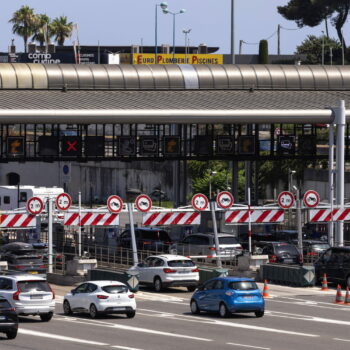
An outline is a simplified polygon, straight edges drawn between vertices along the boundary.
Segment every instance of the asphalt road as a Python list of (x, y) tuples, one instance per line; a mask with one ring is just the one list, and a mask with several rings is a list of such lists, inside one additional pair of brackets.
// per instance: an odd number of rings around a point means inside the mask
[(350, 349), (350, 306), (334, 304), (335, 290), (322, 292), (317, 288), (295, 288), (269, 285), (270, 297), (266, 303), (266, 312), (264, 318), (257, 318), (252, 314), (235, 315), (223, 320), (219, 316), (203, 314), (196, 316), (191, 315), (189, 308), (189, 301), (191, 294), (182, 289), (170, 289), (159, 294), (155, 293), (150, 289), (143, 289), (136, 294), (138, 310), (135, 319), (128, 319), (123, 316), (108, 316), (93, 320), (86, 315), (63, 316), (62, 305), (64, 292), (71, 288), (65, 287), (53, 286), (57, 294), (57, 304), (55, 317), (48, 323), (40, 322), (38, 317), (21, 318), (19, 333), (15, 340), (8, 340), (4, 337), (0, 338), (0, 350), (71, 350), (102, 349), (148, 350), (227, 349), (264, 349), (268, 350), (323, 349)]

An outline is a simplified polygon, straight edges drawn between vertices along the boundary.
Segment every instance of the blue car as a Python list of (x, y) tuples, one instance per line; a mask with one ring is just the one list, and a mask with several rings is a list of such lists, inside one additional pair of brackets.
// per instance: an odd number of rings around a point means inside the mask
[(254, 280), (248, 278), (226, 277), (217, 277), (206, 282), (195, 291), (191, 299), (190, 306), (192, 314), (198, 314), (202, 311), (211, 312), (218, 312), (221, 317), (227, 317), (232, 313), (237, 313), (254, 312), (257, 318), (264, 316), (265, 302), (261, 292), (256, 284)]

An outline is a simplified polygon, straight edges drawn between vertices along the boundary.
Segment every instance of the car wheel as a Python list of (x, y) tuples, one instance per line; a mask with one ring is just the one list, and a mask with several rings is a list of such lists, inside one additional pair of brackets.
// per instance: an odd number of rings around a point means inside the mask
[(256, 311), (255, 314), (257, 318), (263, 317), (264, 315), (264, 311), (262, 310), (258, 311)]
[(15, 330), (10, 330), (6, 332), (6, 335), (8, 339), (15, 339), (17, 335), (17, 329), (13, 329)]
[(49, 313), (42, 314), (40, 315), (41, 321), (45, 322), (49, 322), (52, 318), (53, 316), (53, 312), (49, 312)]
[(132, 311), (130, 311), (126, 313), (127, 318), (134, 318), (136, 314), (136, 311), (134, 310)]
[(229, 314), (228, 310), (225, 304), (226, 303), (220, 303), (219, 309), (219, 313), (220, 317), (225, 318), (227, 318)]
[(71, 315), (73, 313), (71, 309), (70, 304), (68, 300), (64, 300), (63, 306), (63, 310), (65, 315)]
[(188, 286), (187, 289), (189, 292), (194, 292), (196, 290), (196, 286)]
[(200, 314), (200, 310), (196, 301), (195, 300), (191, 300), (190, 305), (190, 307), (192, 314)]
[(161, 279), (158, 277), (157, 276), (154, 280), (154, 281), (153, 285), (156, 292), (158, 292), (162, 291), (163, 287)]
[(98, 312), (96, 306), (93, 304), (91, 304), (89, 310), (90, 317), (94, 319), (95, 318), (98, 316)]

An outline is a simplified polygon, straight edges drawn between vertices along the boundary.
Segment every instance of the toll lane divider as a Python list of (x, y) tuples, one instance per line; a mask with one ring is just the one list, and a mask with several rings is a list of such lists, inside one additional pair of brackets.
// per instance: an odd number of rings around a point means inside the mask
[(250, 209), (250, 219), (249, 216), (249, 212), (247, 208), (242, 210), (225, 211), (225, 224), (249, 223), (249, 221), (252, 223), (269, 223), (284, 222), (284, 209)]
[(199, 212), (150, 212), (143, 215), (142, 224), (147, 226), (168, 225), (199, 225), (200, 223), (201, 216)]

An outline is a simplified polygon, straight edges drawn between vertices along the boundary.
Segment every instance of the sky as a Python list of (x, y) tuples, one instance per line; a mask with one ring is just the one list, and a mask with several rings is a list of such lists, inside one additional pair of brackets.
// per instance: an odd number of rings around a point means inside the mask
[[(162, 1), (150, 0), (61, 0), (57, 1), (49, 0), (12, 0), (1, 1), (0, 22), (0, 51), (5, 53), (13, 37), (19, 53), (23, 50), (23, 40), (12, 33), (12, 24), (8, 22), (14, 12), (24, 5), (32, 7), (36, 13), (44, 13), (53, 18), (63, 15), (67, 16), (69, 21), (78, 24), (80, 45), (115, 45), (155, 45), (155, 7)], [(177, 12), (181, 9), (186, 9), (185, 13), (176, 16), (176, 45), (184, 45), (185, 37), (182, 30), (192, 29), (189, 35), (190, 45), (197, 46), (202, 43), (220, 48), (217, 53), (230, 53), (231, 0), (167, 0), (169, 11)], [(294, 22), (285, 20), (277, 11), (277, 6), (286, 5), (289, 0), (235, 0), (235, 50), (238, 54), (240, 39), (251, 44), (242, 44), (242, 54), (254, 54), (258, 52), (258, 42), (262, 39), (266, 39), (276, 32), (279, 23), (283, 28), (291, 29), (298, 28)], [(321, 25), (314, 28), (307, 27), (295, 30), (281, 29), (281, 54), (293, 54), (297, 46), (310, 34), (320, 35), (325, 26)], [(173, 16), (163, 14), (158, 7), (158, 44), (167, 43), (172, 45), (173, 25)], [(269, 54), (277, 54), (277, 34), (269, 38)], [(330, 26), (330, 36), (337, 38), (334, 28)], [(67, 46), (75, 39), (74, 35), (65, 42)], [(344, 28), (345, 37), (350, 28), (348, 23)]]

